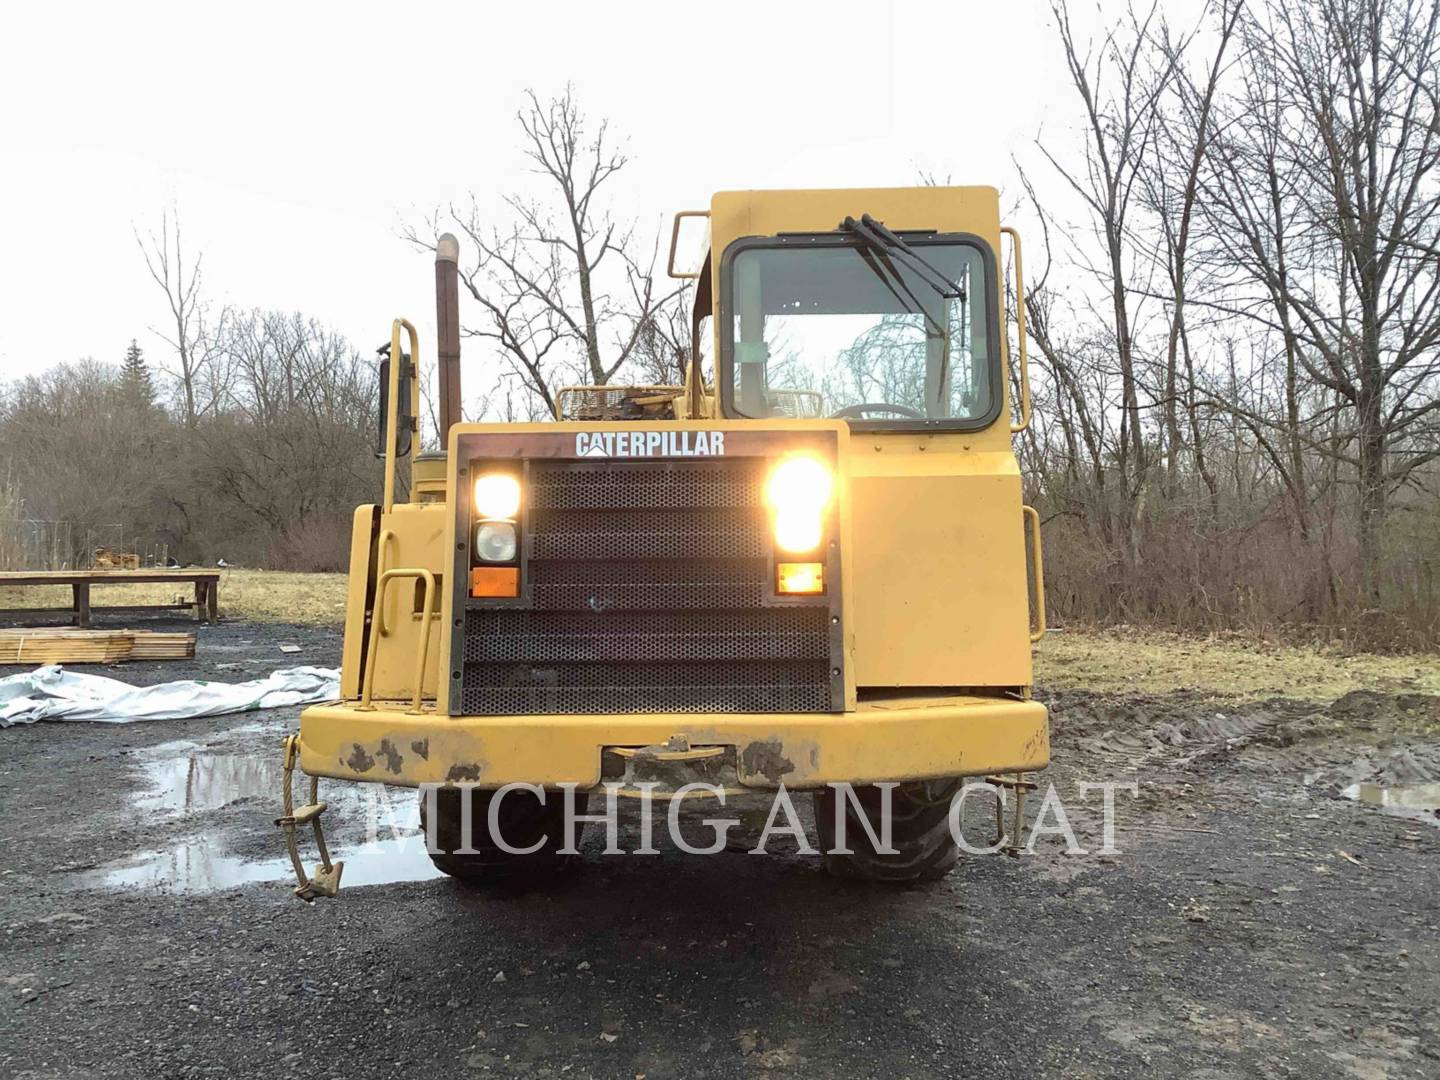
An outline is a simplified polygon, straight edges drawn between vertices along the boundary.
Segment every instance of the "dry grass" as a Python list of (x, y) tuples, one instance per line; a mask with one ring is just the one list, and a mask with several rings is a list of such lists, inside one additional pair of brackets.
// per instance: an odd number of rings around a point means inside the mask
[[(1259, 699), (1278, 695), (1327, 702), (1355, 689), (1440, 694), (1440, 658), (1433, 654), (1401, 655), (1349, 654), (1316, 646), (1284, 646), (1230, 637), (1203, 638), (1136, 629), (1102, 631), (1086, 629), (1051, 633), (1038, 645), (1035, 677), (1042, 688), (1151, 693), (1190, 690), (1225, 698)], [(223, 572), (219, 604), (222, 618), (337, 626), (343, 621), (346, 586), (345, 575), (232, 569)], [(97, 605), (171, 600), (191, 595), (188, 586), (172, 585), (95, 586), (92, 601)], [(0, 590), (0, 607), (69, 606), (68, 586)]]
[(1314, 646), (1285, 646), (1233, 638), (1201, 638), (1129, 628), (1109, 631), (1067, 631), (1047, 635), (1037, 648), (1036, 681), (1044, 687), (1152, 693), (1192, 690), (1230, 699), (1257, 699), (1280, 696), (1327, 702), (1354, 690), (1440, 694), (1440, 658), (1433, 654), (1385, 655), (1350, 653)]
[[(346, 590), (346, 575), (236, 569), (222, 571), (219, 594), (221, 618), (337, 626), (343, 621)], [(193, 600), (193, 587), (187, 583), (168, 584), (92, 585), (92, 606), (103, 607), (107, 604), (139, 604)], [(40, 586), (0, 589), (0, 608), (70, 607), (70, 586)], [(102, 625), (114, 623), (118, 617), (99, 612), (95, 620)]]
[(233, 570), (223, 576), (219, 595), (222, 613), (228, 613), (231, 618), (337, 626), (344, 621), (347, 575), (335, 573), (308, 573), (273, 571)]

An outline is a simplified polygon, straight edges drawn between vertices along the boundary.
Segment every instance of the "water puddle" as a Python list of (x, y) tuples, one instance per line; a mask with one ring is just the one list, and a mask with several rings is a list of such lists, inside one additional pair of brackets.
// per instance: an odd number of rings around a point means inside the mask
[(1344, 797), (1378, 808), (1387, 813), (1413, 820), (1420, 820), (1440, 826), (1440, 783), (1423, 783), (1389, 786), (1372, 783), (1357, 783), (1345, 788), (1341, 793)]
[[(244, 724), (207, 741), (177, 740), (136, 751), (129, 761), (144, 781), (132, 800), (160, 844), (101, 865), (69, 868), (80, 887), (111, 889), (157, 889), (191, 894), (251, 885), (279, 888), (294, 875), (279, 832), (272, 823), (280, 808), (281, 762), (277, 735), (289, 725), (283, 722)], [(341, 887), (425, 880), (442, 876), (430, 860), (420, 828), (418, 794), (411, 789), (321, 780), (320, 796), (328, 805), (324, 823), (333, 859), (345, 862)], [(727, 848), (748, 851), (769, 817), (769, 800), (754, 794), (730, 803), (742, 824), (727, 836)], [(715, 812), (707, 799), (680, 808), (680, 821), (688, 827)], [(305, 827), (300, 834), (301, 855), (308, 871), (318, 859), (311, 832)], [(621, 828), (634, 828), (638, 809), (621, 799)], [(296, 803), (308, 799), (308, 777), (295, 776)], [(710, 843), (710, 834), (702, 829), (689, 837), (696, 844)]]
[[(86, 875), (85, 884), (109, 888), (157, 887), (182, 892), (208, 892), (246, 884), (288, 881), (293, 884), (293, 871), (287, 856), (254, 861), (218, 852), (213, 842), (197, 839), (163, 851), (144, 852), (111, 867)], [(382, 840), (353, 849), (332, 851), (332, 858), (343, 860), (342, 887), (431, 879), (441, 876), (426, 853), (423, 836), (412, 835)], [(301, 851), (309, 870), (316, 856)]]
[(163, 759), (146, 764), (143, 769), (151, 787), (137, 796), (136, 803), (144, 809), (172, 814), (191, 813), (220, 808), (235, 802), (251, 799), (278, 801), (280, 778), (278, 754), (217, 754), (194, 752), (183, 757)]
[[(224, 749), (183, 740), (152, 747), (136, 760), (146, 782), (133, 801), (138, 809), (184, 827), (188, 817), (210, 814), (205, 836), (189, 835), (171, 847), (141, 852), (79, 875), (76, 881), (85, 886), (107, 888), (162, 888), (184, 892), (204, 892), (254, 883), (293, 881), (293, 872), (279, 832), (271, 823), (279, 811), (281, 770), (278, 747)], [(342, 886), (422, 880), (441, 876), (429, 859), (419, 827), (418, 800), (412, 791), (384, 786), (321, 781), (321, 796), (328, 804), (326, 820), (332, 858), (345, 861)], [(275, 855), (253, 860), (226, 848), (230, 842), (244, 838), (251, 848), (261, 831)], [(238, 804), (247, 804), (245, 822), (215, 824), (213, 812)], [(302, 831), (301, 852), (307, 868), (318, 859), (308, 827)], [(271, 731), (267, 725), (254, 724), (231, 730), (225, 739)], [(306, 799), (308, 779), (296, 775), (296, 802)]]

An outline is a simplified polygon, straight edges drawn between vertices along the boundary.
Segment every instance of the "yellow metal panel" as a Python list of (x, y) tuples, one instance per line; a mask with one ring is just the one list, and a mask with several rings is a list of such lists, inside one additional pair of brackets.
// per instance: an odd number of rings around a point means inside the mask
[(857, 711), (842, 714), (644, 715), (457, 717), (406, 714), (402, 703), (372, 713), (345, 706), (313, 706), (301, 715), (300, 764), (306, 774), (407, 786), (462, 781), (497, 787), (509, 782), (592, 785), (599, 783), (602, 747), (656, 745), (683, 734), (691, 746), (736, 746), (740, 782), (748, 786), (805, 788), (841, 781), (869, 782), (1040, 769), (1049, 763), (1046, 708), (1038, 702), (961, 696), (930, 696), (862, 703)]
[(989, 186), (930, 186), (905, 188), (759, 190), (717, 192), (712, 196), (710, 226), (712, 248), (718, 256), (732, 239), (742, 236), (771, 235), (781, 232), (824, 232), (836, 229), (844, 217), (870, 213), (893, 230), (918, 229), (976, 233), (997, 246), (1000, 226), (998, 190)]
[(364, 636), (367, 613), (366, 606), (369, 584), (372, 579), (371, 561), (375, 505), (367, 504), (356, 508), (353, 518), (344, 636), (341, 670), (341, 693), (344, 698), (358, 698), (360, 691), (360, 675), (363, 657)]
[(877, 452), (855, 439), (851, 457), (853, 602), (851, 609), (858, 686), (1023, 686), (1031, 683), (1031, 656), (1020, 480), (1013, 456), (1006, 452), (946, 452), (940, 439), (911, 438), (907, 444), (888, 439)]
[[(444, 611), (426, 621), (415, 610), (415, 588), (402, 581), (391, 584), (387, 599), (386, 624), (391, 631), (379, 643), (375, 664), (373, 695), (377, 699), (410, 697), (413, 693), (414, 671), (422, 631), (431, 635), (422, 694), (428, 699), (434, 699), (442, 642), (449, 638), (442, 632)], [(411, 568), (429, 569), (441, 578), (441, 593), (447, 595), (452, 585), (449, 576), (448, 544), (450, 527), (446, 503), (397, 504), (391, 512), (381, 514), (380, 533), (383, 540), (377, 557), (380, 570)]]

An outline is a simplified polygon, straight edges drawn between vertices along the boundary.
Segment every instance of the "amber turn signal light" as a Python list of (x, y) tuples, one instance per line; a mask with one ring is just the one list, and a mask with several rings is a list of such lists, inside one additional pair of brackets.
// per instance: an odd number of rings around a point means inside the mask
[(777, 563), (777, 592), (786, 595), (816, 595), (825, 593), (824, 582), (823, 564), (815, 562)]
[(519, 569), (515, 567), (475, 567), (471, 569), (470, 584), (470, 596), (475, 597), (506, 598), (517, 597), (519, 588)]

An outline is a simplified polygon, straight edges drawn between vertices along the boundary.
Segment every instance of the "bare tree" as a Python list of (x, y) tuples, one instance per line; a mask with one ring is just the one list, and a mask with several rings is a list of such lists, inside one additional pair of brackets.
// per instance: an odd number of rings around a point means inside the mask
[(1062, 0), (1053, 9), (1085, 142), (1083, 157), (1040, 144), (1050, 185), (1078, 198), (1084, 213), (1069, 221), (1054, 196), (1022, 171), (1032, 217), (1040, 219), (1043, 268), (1028, 287), (1037, 417), (1021, 451), (1038, 474), (1029, 491), (1061, 538), (1048, 567), (1059, 606), (1105, 618), (1161, 617), (1207, 625), (1290, 618), (1377, 631), (1370, 641), (1431, 640), (1440, 596), (1424, 569), (1440, 548), (1416, 535), (1419, 522), (1440, 520), (1440, 169), (1438, 0), (1210, 0), (1194, 29), (1174, 34), (1155, 10), (1130, 12), (1090, 46), (1078, 39)]
[(1160, 100), (1169, 82), (1172, 67), (1167, 61), (1151, 68), (1151, 26), (1156, 16), (1155, 4), (1142, 13), (1129, 9), (1123, 22), (1107, 33), (1097, 48), (1085, 45), (1076, 38), (1065, 0), (1052, 0), (1052, 8), (1071, 79), (1083, 109), (1086, 153), (1079, 169), (1041, 145), (1040, 152), (1087, 209), (1090, 230), (1100, 249), (1092, 255), (1087, 239), (1068, 227), (1059, 228), (1075, 250), (1076, 264), (1104, 290), (1103, 315), (1095, 314), (1110, 336), (1119, 382), (1119, 429), (1116, 464), (1122, 496), (1127, 556), (1133, 567), (1141, 558), (1139, 527), (1149, 457), (1144, 437), (1137, 332), (1138, 307), (1149, 290), (1147, 276), (1156, 268), (1136, 258), (1132, 236), (1133, 198), (1146, 157), (1155, 152)]
[(654, 307), (640, 326), (631, 355), (635, 375), (648, 385), (683, 385), (692, 358), (691, 307), (690, 290), (682, 285), (671, 300)]
[[(174, 350), (177, 369), (174, 373), (179, 385), (186, 427), (194, 429), (199, 419), (211, 410), (223, 389), (224, 380), (218, 377), (211, 327), (207, 326), (208, 308), (202, 289), (202, 254), (193, 255), (187, 262), (179, 216), (173, 208), (162, 213), (159, 236), (152, 229), (143, 239), (137, 227), (133, 231), (151, 277), (164, 291), (170, 311), (172, 328), (168, 331), (155, 330)], [(227, 313), (222, 310), (220, 320), (222, 327)]]
[[(593, 125), (581, 111), (570, 86), (560, 96), (544, 102), (531, 90), (516, 118), (523, 136), (523, 151), (548, 198), (513, 195), (505, 200), (514, 219), (506, 226), (487, 226), (475, 198), (464, 213), (451, 206), (447, 215), (470, 240), (475, 260), (461, 271), (461, 280), (484, 314), (481, 320), (464, 328), (466, 336), (494, 342), (508, 363), (508, 370), (547, 412), (553, 411), (556, 392), (565, 381), (605, 385), (644, 354), (653, 362), (657, 333), (668, 324), (667, 309), (677, 301), (681, 291), (660, 289), (654, 275), (658, 241), (640, 242), (632, 226), (615, 221), (604, 199), (608, 184), (629, 162), (603, 121)], [(432, 242), (409, 227), (405, 236), (418, 246), (432, 249)]]
[[(1380, 543), (1390, 493), (1440, 454), (1435, 438), (1440, 412), (1440, 135), (1440, 4), (1430, 0), (1316, 0), (1300, 9), (1274, 2), (1242, 23), (1250, 76), (1236, 102), (1226, 136), (1218, 141), (1217, 172), (1210, 191), (1227, 213), (1218, 235), (1239, 270), (1262, 288), (1267, 305), (1245, 309), (1283, 338), (1286, 359), (1327, 392), (1348, 416), (1351, 437), (1337, 446), (1308, 439), (1309, 445), (1338, 455), (1356, 471), (1358, 495), (1358, 537), (1364, 593), (1378, 604)], [(1288, 411), (1295, 412), (1299, 392), (1290, 386)], [(1295, 442), (1308, 438), (1292, 424)]]
[(112, 366), (88, 360), (56, 366), (10, 385), (0, 402), (0, 475), (7, 477), (12, 490), (24, 496), (27, 516), (68, 525), (72, 547), (64, 556), (71, 565), (87, 565), (89, 538), (117, 524), (124, 540), (161, 535), (155, 519), (165, 512), (166, 490), (181, 477), (183, 456), (177, 453), (169, 419), (164, 412), (128, 393), (118, 369)]
[[(1152, 257), (1164, 264), (1169, 287), (1164, 299), (1169, 307), (1161, 401), (1166, 449), (1166, 495), (1175, 493), (1182, 449), (1188, 441), (1194, 464), (1208, 491), (1213, 510), (1218, 500), (1218, 485), (1206, 462), (1195, 393), (1195, 373), (1187, 322), (1187, 292), (1192, 270), (1190, 262), (1202, 177), (1212, 132), (1211, 116), (1242, 6), (1239, 0), (1222, 0), (1218, 17), (1219, 26), (1213, 54), (1198, 80), (1187, 70), (1185, 53), (1192, 37), (1174, 38), (1162, 22), (1154, 46), (1164, 70), (1172, 74), (1172, 91), (1162, 103), (1154, 152), (1142, 161), (1141, 178), (1148, 207), (1157, 227), (1154, 232), (1160, 248)], [(1190, 439), (1182, 435), (1179, 417), (1182, 399), (1186, 405)]]

